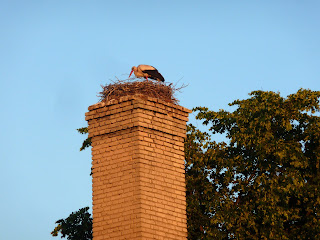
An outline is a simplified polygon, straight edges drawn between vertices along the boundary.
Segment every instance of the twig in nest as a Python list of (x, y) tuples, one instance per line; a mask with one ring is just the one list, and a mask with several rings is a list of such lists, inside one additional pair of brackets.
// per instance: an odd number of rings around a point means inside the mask
[(119, 98), (124, 96), (131, 95), (139, 94), (160, 99), (169, 102), (176, 104), (178, 103), (178, 99), (176, 99), (174, 95), (176, 91), (181, 91), (181, 89), (186, 87), (186, 85), (182, 85), (181, 87), (177, 88), (171, 84), (173, 83), (167, 84), (159, 82), (149, 81), (141, 81), (137, 80), (133, 81), (131, 80), (133, 79), (121, 80), (117, 79), (116, 81), (111, 80), (113, 84), (108, 84), (104, 86), (100, 86), (104, 89), (99, 93), (100, 101), (108, 101), (112, 99), (118, 100)]

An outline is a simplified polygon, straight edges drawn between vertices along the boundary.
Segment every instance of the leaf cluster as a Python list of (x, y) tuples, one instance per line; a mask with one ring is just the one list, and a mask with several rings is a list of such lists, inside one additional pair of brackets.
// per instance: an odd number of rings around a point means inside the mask
[[(92, 142), (91, 143), (91, 138), (87, 137), (89, 138), (86, 138), (83, 142), (81, 147), (80, 150), (81, 151), (87, 148), (88, 147), (90, 147)], [(88, 127), (84, 127), (77, 129), (77, 131), (81, 134), (88, 134)]]
[(84, 207), (86, 208), (82, 208), (75, 212), (73, 212), (65, 219), (61, 219), (57, 221), (56, 222), (57, 225), (51, 233), (52, 236), (58, 236), (59, 232), (61, 234), (61, 238), (63, 238), (67, 237), (68, 240), (91, 240), (92, 238), (92, 219), (91, 215), (88, 211), (90, 207)]
[[(320, 239), (320, 219), (319, 215), (320, 199), (320, 133), (319, 102), (320, 92), (300, 89), (297, 93), (290, 95), (286, 98), (281, 97), (278, 93), (271, 92), (255, 91), (250, 94), (251, 98), (244, 100), (237, 100), (229, 105), (238, 107), (235, 111), (229, 112), (222, 110), (215, 112), (203, 107), (194, 108), (198, 113), (196, 118), (202, 120), (204, 124), (209, 126), (210, 134), (201, 132), (190, 124), (188, 128), (188, 136), (185, 143), (186, 164), (188, 229), (189, 239)], [(217, 133), (226, 134), (226, 142), (216, 143), (208, 137)]]

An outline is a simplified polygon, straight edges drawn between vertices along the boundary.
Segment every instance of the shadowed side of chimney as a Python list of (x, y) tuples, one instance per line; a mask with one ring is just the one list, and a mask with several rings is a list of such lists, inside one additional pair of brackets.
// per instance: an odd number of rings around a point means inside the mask
[(85, 114), (89, 125), (89, 135), (92, 141), (92, 165), (93, 211), (93, 240), (110, 239), (187, 239), (184, 155), (184, 140), (186, 133), (186, 124), (190, 110), (174, 104), (150, 97), (136, 95), (123, 97), (118, 100), (98, 103), (89, 107), (89, 112)]

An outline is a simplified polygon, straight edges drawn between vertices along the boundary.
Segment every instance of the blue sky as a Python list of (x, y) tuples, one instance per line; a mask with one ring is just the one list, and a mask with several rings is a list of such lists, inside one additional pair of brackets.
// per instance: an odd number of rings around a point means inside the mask
[[(83, 118), (88, 106), (98, 102), (97, 94), (101, 89), (100, 84), (108, 83), (116, 78), (125, 79), (134, 65), (147, 64), (155, 66), (169, 82), (190, 84), (178, 96), (181, 105), (188, 108), (206, 106), (213, 110), (228, 109), (227, 104), (234, 100), (247, 98), (249, 92), (254, 90), (277, 91), (284, 96), (296, 92), (300, 87), (320, 91), (320, 13), (320, 2), (295, 0), (241, 1), (236, 0), (224, 1), (166, 1), (140, 1), (117, 1), (51, 0), (7, 1), (1, 0), (0, 5), (0, 68), (1, 93), (0, 184), (0, 202), (2, 209), (0, 239), (21, 240), (45, 240), (54, 239), (50, 234), (55, 221), (82, 207), (91, 206), (90, 150), (78, 152), (84, 138), (74, 130), (87, 125)], [(191, 115), (191, 122), (200, 125)]]

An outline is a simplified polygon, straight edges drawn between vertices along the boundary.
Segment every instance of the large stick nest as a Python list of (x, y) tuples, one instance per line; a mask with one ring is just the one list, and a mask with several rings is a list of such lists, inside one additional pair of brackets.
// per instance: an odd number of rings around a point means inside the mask
[(120, 80), (114, 81), (110, 84), (104, 85), (106, 86), (100, 85), (104, 89), (99, 93), (100, 101), (105, 102), (114, 99), (119, 100), (121, 97), (131, 95), (137, 95), (137, 94), (160, 99), (164, 101), (176, 104), (178, 103), (178, 99), (174, 96), (176, 91), (178, 91), (187, 86), (183, 85), (182, 87), (177, 88), (174, 86), (172, 86), (172, 83), (168, 84), (160, 82), (156, 82), (151, 80), (147, 81), (145, 80), (141, 81), (140, 79), (132, 81), (132, 78), (127, 80)]

